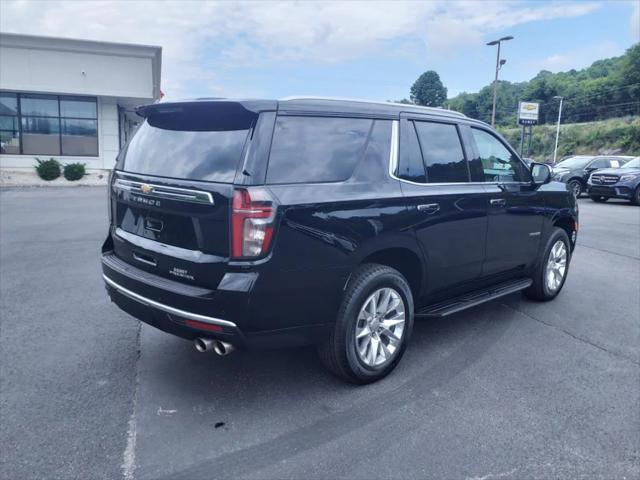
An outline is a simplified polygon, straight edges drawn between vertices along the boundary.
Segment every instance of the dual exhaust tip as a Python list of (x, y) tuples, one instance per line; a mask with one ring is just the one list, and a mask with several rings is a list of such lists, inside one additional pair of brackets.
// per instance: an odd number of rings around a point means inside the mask
[(232, 344), (218, 340), (214, 339), (206, 338), (199, 337), (194, 340), (194, 346), (197, 351), (202, 353), (207, 352), (213, 350), (217, 354), (221, 356), (227, 355), (235, 350), (235, 348)]

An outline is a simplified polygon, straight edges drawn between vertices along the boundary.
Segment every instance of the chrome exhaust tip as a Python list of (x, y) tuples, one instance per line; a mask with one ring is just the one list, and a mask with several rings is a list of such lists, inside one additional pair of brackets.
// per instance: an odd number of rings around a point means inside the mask
[(203, 353), (211, 350), (214, 349), (214, 340), (205, 338), (196, 338), (194, 341), (194, 346), (197, 351)]
[(225, 342), (217, 340), (214, 340), (214, 343), (213, 348), (216, 354), (223, 356), (227, 355), (235, 350), (235, 348), (232, 344)]
[(235, 350), (235, 348), (232, 344), (218, 340), (206, 338), (199, 337), (194, 340), (194, 346), (197, 351), (202, 353), (207, 352), (213, 350), (217, 355), (223, 356), (227, 355)]

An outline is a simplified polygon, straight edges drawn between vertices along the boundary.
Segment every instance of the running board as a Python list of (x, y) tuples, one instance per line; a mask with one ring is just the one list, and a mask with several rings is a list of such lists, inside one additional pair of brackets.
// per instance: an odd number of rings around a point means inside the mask
[(498, 284), (487, 289), (479, 290), (460, 296), (450, 300), (425, 307), (415, 313), (415, 316), (422, 317), (442, 317), (450, 315), (472, 307), (524, 289), (528, 287), (532, 284), (532, 280), (528, 278), (524, 278)]

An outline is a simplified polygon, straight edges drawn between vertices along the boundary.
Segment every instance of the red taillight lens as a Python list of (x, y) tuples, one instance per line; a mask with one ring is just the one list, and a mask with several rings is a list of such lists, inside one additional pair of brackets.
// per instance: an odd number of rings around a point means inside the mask
[(245, 189), (235, 189), (233, 198), (231, 226), (232, 230), (232, 258), (249, 258), (262, 256), (268, 252), (272, 237), (276, 208), (273, 199), (264, 188), (247, 188)]

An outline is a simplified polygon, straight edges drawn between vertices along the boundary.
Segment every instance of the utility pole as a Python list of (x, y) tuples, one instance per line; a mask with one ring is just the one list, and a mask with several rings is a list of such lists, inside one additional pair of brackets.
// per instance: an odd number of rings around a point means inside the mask
[(498, 73), (500, 69), (506, 62), (506, 60), (501, 60), (500, 57), (501, 42), (511, 40), (515, 37), (512, 36), (507, 36), (487, 43), (486, 45), (491, 46), (498, 45), (497, 52), (494, 83), (493, 88), (493, 101), (492, 110), (491, 125), (495, 126), (496, 103), (497, 99)]
[(559, 107), (557, 122), (556, 136), (553, 160), (554, 165), (556, 164), (557, 154), (558, 144), (559, 138), (559, 134), (561, 119), (562, 110), (563, 98), (562, 96), (555, 96), (552, 98), (560, 100)]

